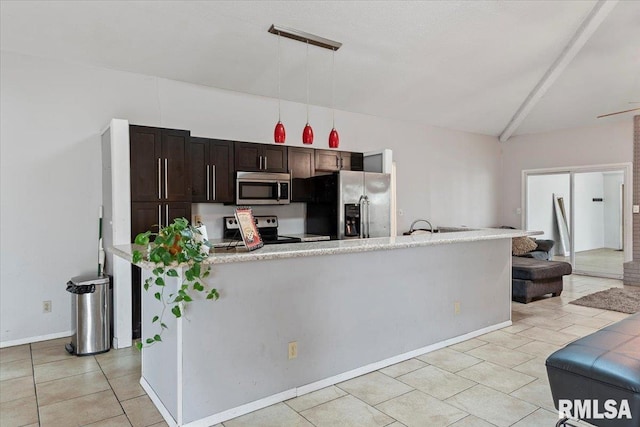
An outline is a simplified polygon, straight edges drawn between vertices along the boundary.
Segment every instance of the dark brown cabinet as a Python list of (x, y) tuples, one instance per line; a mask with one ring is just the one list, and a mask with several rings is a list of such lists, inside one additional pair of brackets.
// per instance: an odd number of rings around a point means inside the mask
[(235, 142), (235, 171), (259, 171), (281, 173), (285, 173), (288, 171), (287, 158), (287, 147), (283, 146), (240, 142)]
[(363, 154), (361, 153), (327, 150), (315, 150), (315, 170), (322, 172), (330, 172), (342, 170), (346, 170), (363, 171)]
[[(159, 225), (166, 226), (176, 218), (182, 217), (190, 219), (191, 211), (190, 131), (157, 128), (132, 125), (129, 127), (130, 147), (131, 215), (131, 238), (133, 242), (136, 235), (148, 230), (157, 231)], [(132, 336), (135, 340), (141, 336), (141, 281), (140, 268), (133, 266), (132, 271)]]
[(132, 202), (131, 217), (131, 226), (132, 240), (138, 234), (150, 230), (154, 232), (158, 232), (158, 225), (166, 226), (171, 223), (174, 219), (183, 217), (189, 220), (191, 216), (191, 202), (173, 202), (169, 203), (153, 202)]
[(291, 191), (291, 202), (303, 202), (310, 201), (312, 197), (310, 183), (306, 178), (312, 177), (315, 172), (315, 156), (314, 149), (298, 147), (288, 147), (288, 163), (292, 186)]
[[(159, 224), (165, 226), (177, 218), (183, 217), (189, 219), (191, 216), (191, 202), (131, 202), (131, 237), (133, 242), (136, 235), (150, 230), (157, 233)], [(141, 337), (141, 296), (142, 288), (141, 271), (139, 267), (133, 265), (132, 270), (132, 338), (137, 339)]]
[(226, 203), (234, 201), (234, 146), (232, 141), (217, 140), (213, 139), (191, 137), (191, 165), (192, 187), (192, 202), (206, 202)]
[(142, 126), (130, 125), (131, 195), (131, 201), (191, 201), (191, 183), (189, 145), (190, 132), (182, 130), (162, 129)]

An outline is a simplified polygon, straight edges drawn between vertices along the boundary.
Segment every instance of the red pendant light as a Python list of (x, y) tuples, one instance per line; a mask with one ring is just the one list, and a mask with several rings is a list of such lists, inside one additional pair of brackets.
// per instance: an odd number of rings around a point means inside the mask
[(335, 66), (335, 49), (332, 49), (332, 109), (332, 129), (329, 136), (328, 144), (330, 148), (339, 148), (339, 135), (335, 127), (335, 113), (334, 96), (335, 78), (335, 74), (334, 70)]
[(307, 100), (306, 104), (307, 112), (307, 122), (303, 130), (302, 136), (302, 140), (303, 144), (310, 145), (312, 144), (314, 139), (313, 130), (309, 122), (309, 58), (308, 60), (309, 43), (307, 39), (306, 56), (306, 72), (307, 80), (306, 84), (307, 88)]
[(286, 133), (285, 128), (281, 120), (281, 80), (280, 57), (280, 35), (278, 32), (278, 121), (275, 127), (274, 132), (274, 143), (284, 143), (286, 138)]

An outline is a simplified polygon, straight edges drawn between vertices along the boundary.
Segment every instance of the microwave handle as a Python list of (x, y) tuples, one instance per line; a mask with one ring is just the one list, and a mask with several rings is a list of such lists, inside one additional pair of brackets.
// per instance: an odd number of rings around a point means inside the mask
[(284, 184), (281, 182), (277, 182), (277, 201), (280, 201), (281, 197), (281, 186)]

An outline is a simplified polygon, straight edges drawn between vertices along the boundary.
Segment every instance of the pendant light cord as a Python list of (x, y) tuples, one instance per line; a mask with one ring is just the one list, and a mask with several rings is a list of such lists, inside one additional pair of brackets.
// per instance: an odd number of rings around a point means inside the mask
[(278, 33), (278, 120), (280, 123), (281, 119), (281, 59), (280, 54), (281, 56), (280, 41), (280, 33)]
[(334, 130), (335, 128), (335, 98), (334, 100), (335, 92), (335, 49), (332, 49), (332, 126)]
[(306, 90), (307, 100), (307, 125), (309, 122), (309, 54), (308, 56), (309, 50), (309, 43), (307, 39), (306, 54), (306, 74), (307, 86)]

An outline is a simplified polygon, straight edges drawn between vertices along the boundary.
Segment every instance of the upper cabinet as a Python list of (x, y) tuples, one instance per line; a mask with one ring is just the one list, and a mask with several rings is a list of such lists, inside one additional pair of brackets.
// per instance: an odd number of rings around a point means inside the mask
[(314, 149), (299, 147), (288, 147), (288, 163), (292, 186), (291, 191), (291, 202), (303, 202), (311, 200), (310, 182), (305, 179), (314, 176), (315, 170), (315, 158)]
[(288, 172), (287, 159), (287, 147), (278, 145), (262, 144), (239, 142), (235, 142), (235, 171), (258, 171), (282, 173)]
[(162, 129), (142, 126), (130, 125), (130, 132), (131, 194), (131, 201), (191, 201), (190, 147), (189, 143), (190, 132), (182, 130)]
[(361, 153), (327, 150), (323, 150), (315, 149), (315, 170), (321, 172), (330, 172), (344, 170), (363, 171), (363, 154)]
[(230, 141), (191, 137), (191, 144), (192, 202), (205, 202), (226, 203), (234, 201), (234, 143)]

